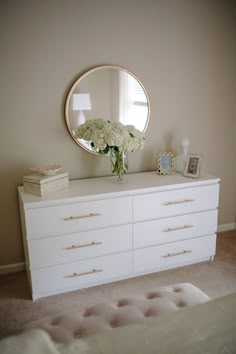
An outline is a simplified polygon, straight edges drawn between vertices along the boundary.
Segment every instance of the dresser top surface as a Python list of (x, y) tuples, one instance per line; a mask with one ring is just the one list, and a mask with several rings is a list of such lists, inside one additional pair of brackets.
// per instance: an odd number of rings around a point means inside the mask
[(153, 172), (148, 172), (129, 174), (125, 176), (126, 183), (120, 184), (114, 183), (116, 178), (117, 177), (111, 176), (74, 180), (69, 181), (69, 188), (41, 197), (29, 194), (24, 192), (23, 186), (18, 187), (20, 197), (26, 209), (55, 205), (59, 205), (67, 203), (76, 203), (76, 202), (110, 198), (115, 197), (121, 197), (161, 191), (165, 191), (175, 189), (187, 188), (219, 183), (220, 179), (216, 177), (208, 176), (202, 176), (197, 179), (188, 178), (178, 174), (167, 176), (159, 176), (156, 171)]

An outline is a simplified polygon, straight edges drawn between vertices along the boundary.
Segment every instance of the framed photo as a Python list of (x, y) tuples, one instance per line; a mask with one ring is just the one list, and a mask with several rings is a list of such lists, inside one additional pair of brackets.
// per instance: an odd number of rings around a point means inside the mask
[(183, 175), (187, 177), (198, 178), (200, 173), (200, 164), (202, 156), (197, 154), (188, 154), (187, 157), (185, 167), (183, 173)]
[(162, 153), (159, 153), (158, 156), (157, 170), (158, 174), (163, 175), (171, 175), (175, 173), (175, 155), (171, 152), (166, 152)]

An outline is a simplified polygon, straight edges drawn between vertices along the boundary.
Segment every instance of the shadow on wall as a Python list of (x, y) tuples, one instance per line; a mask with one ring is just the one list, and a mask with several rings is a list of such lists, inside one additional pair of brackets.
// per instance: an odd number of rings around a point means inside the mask
[(162, 152), (174, 152), (173, 144), (174, 138), (173, 133), (171, 132), (166, 132), (163, 137), (164, 145), (164, 151)]
[(12, 264), (24, 261), (24, 257), (21, 233), (20, 218), (17, 187), (23, 184), (23, 176), (30, 173), (28, 167), (29, 163), (22, 163), (18, 165), (14, 163), (14, 165), (4, 168), (0, 176), (1, 180), (5, 182), (0, 185), (0, 192), (1, 198), (0, 202), (1, 224), (1, 235), (4, 240), (4, 250), (0, 256), (0, 265)]

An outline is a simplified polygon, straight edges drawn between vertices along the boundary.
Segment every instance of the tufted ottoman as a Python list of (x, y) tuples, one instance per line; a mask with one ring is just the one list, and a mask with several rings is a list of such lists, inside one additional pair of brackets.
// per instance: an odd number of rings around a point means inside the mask
[(82, 311), (77, 313), (73, 312), (62, 313), (31, 322), (24, 326), (24, 329), (39, 328), (45, 330), (55, 342), (66, 343), (76, 338), (80, 338), (106, 331), (119, 327), (137, 323), (147, 318), (159, 316), (173, 312), (185, 307), (187, 307), (211, 300), (210, 297), (196, 287), (189, 283), (184, 283), (161, 287), (142, 293), (137, 294), (129, 298), (122, 298), (110, 303), (99, 304), (86, 308)]

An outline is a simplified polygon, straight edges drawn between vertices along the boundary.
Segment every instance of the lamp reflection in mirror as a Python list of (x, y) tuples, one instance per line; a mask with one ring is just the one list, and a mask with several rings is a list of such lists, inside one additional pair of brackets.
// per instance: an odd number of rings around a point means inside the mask
[(80, 126), (82, 124), (86, 122), (86, 120), (83, 111), (86, 110), (90, 110), (92, 109), (91, 105), (90, 94), (86, 93), (82, 93), (84, 94), (73, 94), (72, 99), (72, 110), (74, 111), (78, 111), (78, 113), (77, 115), (73, 117), (71, 124), (71, 128), (74, 130)]

